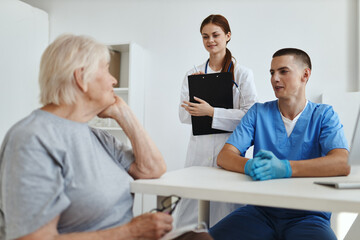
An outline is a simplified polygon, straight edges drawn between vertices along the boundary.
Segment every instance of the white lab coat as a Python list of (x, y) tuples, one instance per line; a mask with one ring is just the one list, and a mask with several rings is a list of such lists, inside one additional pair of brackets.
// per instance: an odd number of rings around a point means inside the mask
[[(245, 67), (235, 63), (234, 71), (235, 81), (239, 87), (233, 86), (233, 103), (234, 109), (214, 108), (214, 114), (211, 128), (229, 131), (233, 131), (239, 123), (241, 119), (250, 108), (257, 100), (257, 94), (254, 82), (253, 74), (251, 70)], [(218, 154), (224, 145), (231, 133), (222, 133), (220, 134), (215, 134), (195, 136), (191, 134), (186, 158), (185, 167), (196, 166), (208, 166), (217, 167), (216, 160)], [(174, 214), (175, 218), (175, 224), (176, 228), (188, 225), (192, 225), (197, 223), (198, 209), (196, 200), (182, 199)], [(231, 212), (236, 209), (239, 205), (227, 203), (210, 202), (210, 226), (212, 226), (221, 219)], [(192, 69), (186, 73), (182, 86), (181, 93), (179, 111), (179, 118), (182, 123), (191, 124), (191, 116), (181, 105), (184, 100), (189, 101), (188, 76), (194, 73), (196, 69)], [(206, 63), (196, 67), (198, 70), (205, 72), (205, 67)], [(216, 73), (208, 65), (207, 73)]]

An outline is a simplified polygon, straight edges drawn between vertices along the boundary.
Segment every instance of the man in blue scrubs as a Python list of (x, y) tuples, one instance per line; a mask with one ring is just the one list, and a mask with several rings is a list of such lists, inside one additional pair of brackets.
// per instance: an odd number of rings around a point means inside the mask
[[(270, 72), (271, 76), (271, 83), (277, 100), (264, 103), (256, 103), (243, 118), (219, 154), (217, 160), (218, 165), (227, 170), (248, 174), (254, 180), (266, 180), (278, 178), (301, 177), (341, 176), (350, 174), (350, 167), (347, 163), (348, 151), (348, 145), (344, 135), (342, 124), (331, 106), (307, 101), (305, 94), (305, 88), (311, 73), (311, 62), (308, 54), (298, 49), (288, 48), (277, 51), (273, 56)], [(330, 212), (309, 211), (248, 205), (234, 211), (215, 225), (210, 231), (215, 240), (240, 239), (289, 239), (293, 240), (304, 239), (337, 239), (330, 226)], [(247, 149), (254, 144), (254, 158), (248, 159), (244, 157)]]

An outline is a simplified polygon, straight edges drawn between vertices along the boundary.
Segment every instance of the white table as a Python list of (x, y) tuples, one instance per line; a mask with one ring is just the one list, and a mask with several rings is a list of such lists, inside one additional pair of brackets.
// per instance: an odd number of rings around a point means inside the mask
[(248, 204), (276, 207), (310, 210), (337, 212), (355, 212), (360, 213), (360, 189), (348, 190), (341, 190), (318, 185), (312, 183), (319, 180), (324, 181), (340, 180), (343, 179), (347, 181), (360, 181), (360, 167), (352, 167), (351, 174), (346, 177), (301, 178), (278, 179), (265, 181), (254, 181), (248, 176), (238, 173), (226, 171), (222, 169), (207, 167), (191, 167), (165, 173), (160, 179), (141, 180), (137, 180), (131, 183), (131, 191), (135, 193), (152, 194), (158, 196), (158, 201), (164, 196), (173, 194), (185, 198), (199, 199), (199, 221), (204, 221), (208, 224), (209, 212), (209, 201), (217, 201)]

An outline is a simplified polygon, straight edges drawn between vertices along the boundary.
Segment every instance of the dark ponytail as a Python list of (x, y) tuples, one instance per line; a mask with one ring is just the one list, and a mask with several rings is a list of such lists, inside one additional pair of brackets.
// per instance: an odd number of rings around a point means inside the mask
[[(227, 72), (229, 68), (229, 70), (230, 73), (231, 71), (233, 78), (234, 82), (235, 81), (234, 72), (234, 62), (232, 60), (232, 55), (229, 49), (227, 48), (226, 47), (226, 52), (223, 65), (221, 73), (222, 72)], [(230, 70), (229, 67), (230, 65), (231, 64)]]

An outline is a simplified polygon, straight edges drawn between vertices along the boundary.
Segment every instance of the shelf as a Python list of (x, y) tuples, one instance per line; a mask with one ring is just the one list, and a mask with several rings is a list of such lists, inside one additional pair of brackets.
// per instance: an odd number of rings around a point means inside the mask
[(130, 44), (129, 43), (127, 44), (112, 44), (107, 46), (112, 50), (118, 51), (121, 52), (129, 52), (129, 48)]
[(114, 92), (119, 93), (127, 93), (129, 90), (129, 88), (113, 88)]
[(96, 116), (90, 121), (89, 122), (89, 126), (95, 128), (97, 128), (105, 130), (122, 130), (121, 128), (115, 120), (110, 118), (100, 118)]
[(123, 129), (119, 127), (104, 127), (92, 126), (92, 127), (108, 131), (123, 131)]

